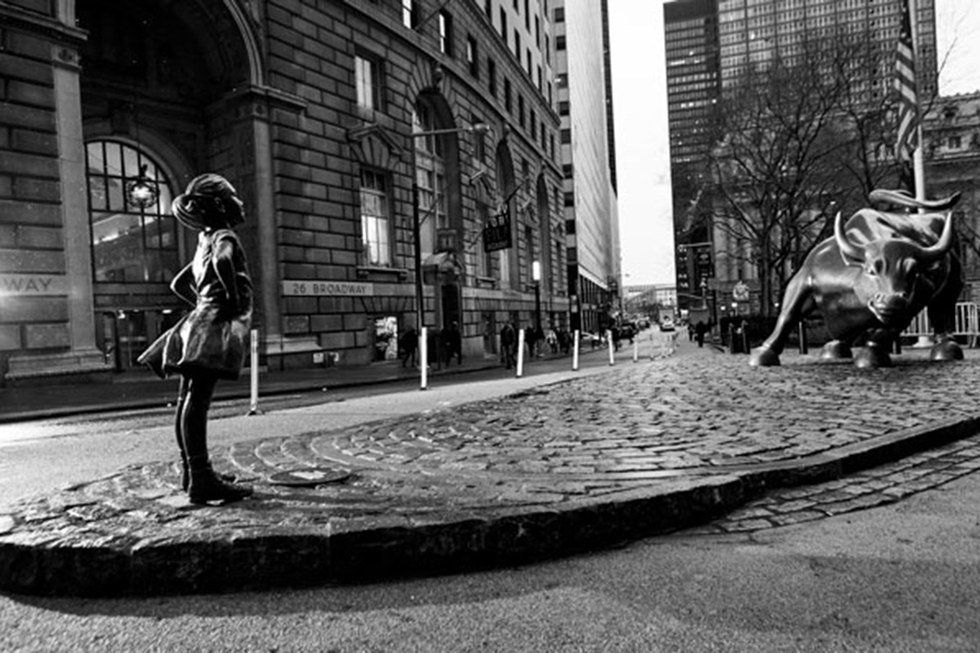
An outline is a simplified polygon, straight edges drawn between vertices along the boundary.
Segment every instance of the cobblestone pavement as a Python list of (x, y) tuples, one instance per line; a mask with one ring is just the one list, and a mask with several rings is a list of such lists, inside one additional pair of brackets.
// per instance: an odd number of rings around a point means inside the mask
[(796, 524), (896, 502), (913, 494), (938, 487), (980, 469), (980, 437), (975, 436), (863, 471), (829, 482), (796, 488), (775, 490), (763, 498), (751, 502), (708, 525), (688, 530), (689, 534), (713, 534), (737, 532), (749, 532)]
[[(181, 495), (176, 466), (162, 463), (127, 468), (109, 477), (0, 509), (0, 585), (26, 591), (78, 593), (184, 591), (356, 579), (397, 569), (408, 573), (554, 555), (703, 522), (781, 484), (796, 484), (840, 475), (840, 460), (868, 467), (895, 457), (877, 443), (942, 442), (975, 433), (980, 415), (971, 395), (980, 377), (980, 360), (935, 365), (914, 357), (898, 357), (894, 369), (858, 370), (847, 364), (792, 358), (779, 368), (749, 369), (745, 357), (706, 354), (616, 367), (606, 374), (549, 385), (507, 397), (366, 424), (341, 431), (327, 430), (251, 441), (215, 455), (215, 467), (256, 483), (256, 497), (228, 507), (191, 507)], [(775, 492), (701, 531), (753, 530), (872, 505), (979, 468), (976, 439), (866, 472), (861, 482), (845, 481)], [(353, 472), (346, 482), (306, 488), (272, 485), (268, 477), (285, 469), (335, 466)], [(229, 568), (242, 572), (229, 581)]]

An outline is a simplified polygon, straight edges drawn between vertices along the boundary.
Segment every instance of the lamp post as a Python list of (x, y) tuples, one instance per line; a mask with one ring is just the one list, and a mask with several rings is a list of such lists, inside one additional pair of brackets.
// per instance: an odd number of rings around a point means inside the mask
[(535, 323), (536, 333), (541, 332), (541, 312), (540, 291), (541, 269), (541, 263), (536, 259), (532, 264), (532, 279), (534, 283), (535, 297)]
[(420, 335), (424, 322), (424, 298), (422, 272), (421, 245), (421, 222), (419, 200), (419, 191), (414, 139), (435, 136), (463, 133), (487, 133), (490, 129), (489, 125), (482, 123), (476, 123), (468, 127), (452, 128), (410, 132), (413, 139), (412, 156), (412, 179), (413, 239), (414, 245), (413, 249), (415, 276), (416, 329)]

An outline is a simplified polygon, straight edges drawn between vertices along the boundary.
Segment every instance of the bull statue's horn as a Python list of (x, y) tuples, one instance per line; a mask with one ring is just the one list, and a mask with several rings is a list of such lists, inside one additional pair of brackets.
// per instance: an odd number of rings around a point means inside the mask
[(922, 262), (931, 262), (937, 260), (945, 255), (952, 245), (953, 237), (953, 228), (952, 211), (947, 211), (943, 230), (937, 242), (933, 245), (929, 247), (920, 247), (916, 258)]
[(845, 261), (849, 259), (856, 261), (864, 261), (864, 253), (862, 248), (856, 245), (849, 240), (843, 229), (842, 214), (839, 210), (835, 216), (834, 227), (834, 233), (835, 239), (845, 259)]
[(874, 203), (880, 203), (907, 208), (924, 209), (935, 211), (940, 211), (951, 209), (960, 199), (961, 193), (957, 192), (947, 197), (933, 200), (917, 199), (905, 190), (875, 189), (869, 195), (869, 200)]

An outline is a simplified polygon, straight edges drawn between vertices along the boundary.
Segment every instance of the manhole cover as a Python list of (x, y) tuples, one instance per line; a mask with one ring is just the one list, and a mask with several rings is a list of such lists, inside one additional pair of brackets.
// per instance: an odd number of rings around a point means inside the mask
[(278, 472), (269, 476), (270, 484), (296, 487), (313, 486), (344, 481), (351, 475), (350, 471), (342, 469), (318, 467), (307, 467)]

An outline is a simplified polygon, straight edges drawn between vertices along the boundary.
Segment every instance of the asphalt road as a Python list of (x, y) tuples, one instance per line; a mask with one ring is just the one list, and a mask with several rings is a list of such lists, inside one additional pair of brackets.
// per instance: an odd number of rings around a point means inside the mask
[(643, 541), (618, 550), (513, 569), (372, 585), (277, 592), (119, 600), (46, 599), (0, 596), (0, 649), (7, 651), (809, 651), (973, 651), (980, 649), (980, 594), (980, 474), (975, 474), (888, 506), (793, 526), (739, 535), (707, 536), (684, 533)]

